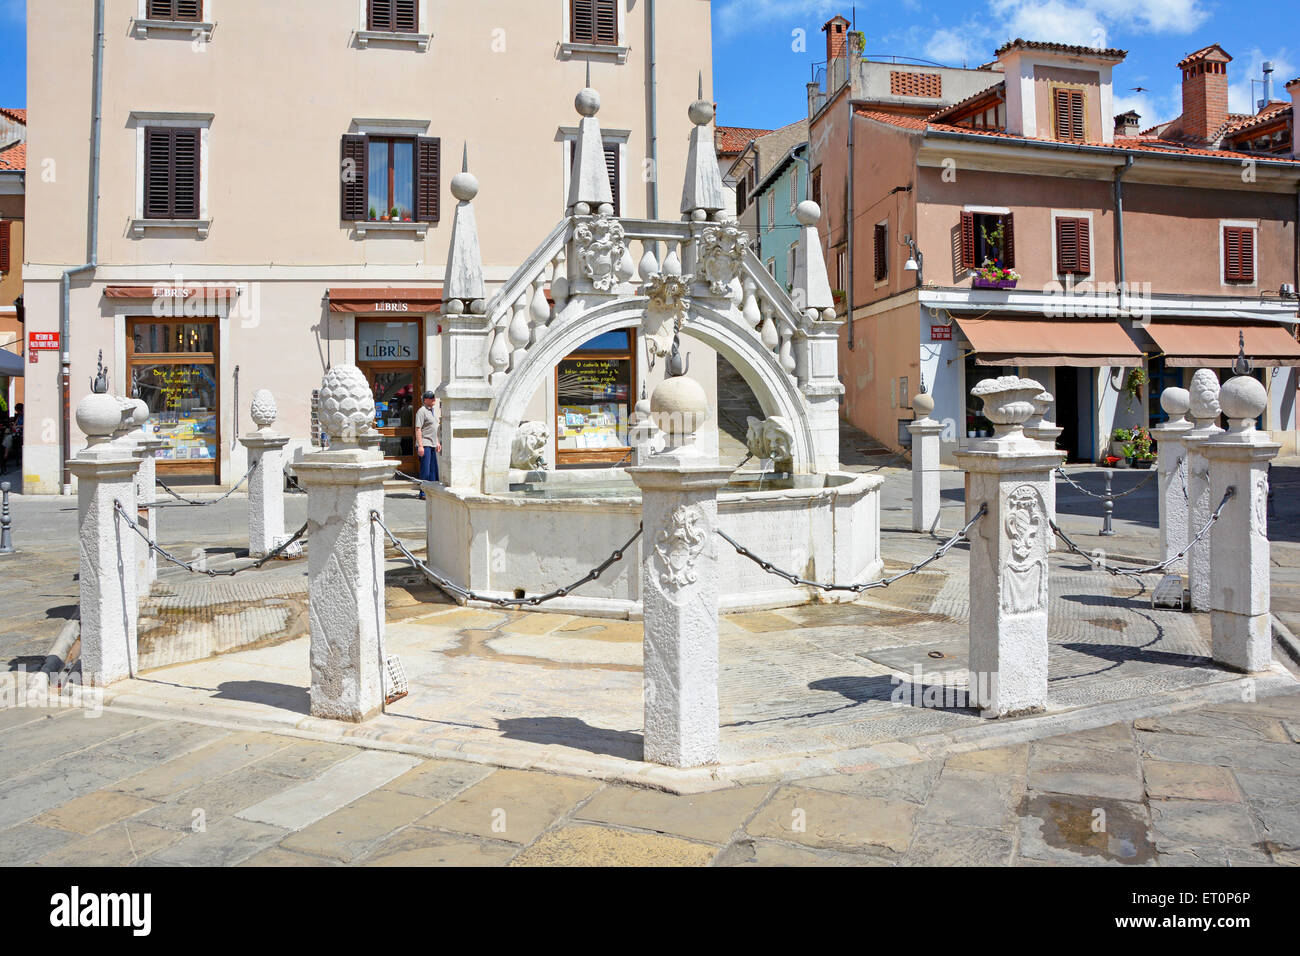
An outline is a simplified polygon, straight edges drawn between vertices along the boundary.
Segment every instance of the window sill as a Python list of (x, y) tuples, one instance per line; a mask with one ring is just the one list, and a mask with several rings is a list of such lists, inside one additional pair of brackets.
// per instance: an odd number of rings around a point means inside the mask
[(207, 238), (211, 223), (211, 219), (181, 220), (149, 219), (133, 219), (130, 224), (131, 234), (137, 238), (141, 238), (146, 235), (146, 231), (158, 229), (183, 230), (194, 230), (199, 239)]
[(365, 237), (368, 232), (407, 232), (414, 233), (416, 238), (422, 239), (426, 236), (430, 223), (422, 221), (401, 222), (364, 220), (353, 222), (357, 237)]
[(592, 56), (604, 59), (611, 59), (621, 64), (626, 62), (630, 50), (629, 46), (562, 42), (560, 46), (560, 59), (567, 59), (582, 58)]
[(432, 36), (430, 34), (360, 30), (355, 33), (357, 45), (364, 48), (373, 42), (413, 45), (420, 53), (427, 52)]
[(151, 30), (156, 34), (184, 34), (188, 36), (200, 35), (205, 42), (210, 41), (215, 27), (215, 23), (207, 22), (179, 21), (136, 18), (132, 20), (132, 34), (140, 39), (147, 39)]

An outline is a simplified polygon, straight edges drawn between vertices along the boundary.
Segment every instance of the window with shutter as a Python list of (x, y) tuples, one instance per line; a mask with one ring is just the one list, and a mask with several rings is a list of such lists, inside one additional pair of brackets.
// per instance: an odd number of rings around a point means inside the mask
[(584, 44), (617, 45), (618, 41), (617, 16), (617, 0), (570, 0), (571, 42)]
[(148, 127), (145, 132), (144, 195), (144, 215), (150, 219), (198, 219), (200, 209), (200, 133), (199, 129)]
[(613, 216), (621, 216), (621, 204), (620, 197), (621, 189), (619, 155), (620, 147), (618, 143), (605, 143), (603, 149), (613, 202)]
[(11, 220), (0, 221), (0, 274), (8, 273), (10, 271), (11, 227)]
[(418, 32), (418, 0), (368, 0), (368, 22), (370, 30), (378, 32)]
[(976, 261), (976, 242), (975, 217), (973, 213), (962, 212), (960, 219), (960, 260), (962, 269), (975, 269), (980, 265)]
[(821, 180), (822, 168), (819, 166), (812, 170), (811, 177), (811, 200), (819, 205), (821, 204)]
[(147, 18), (155, 20), (165, 20), (189, 22), (200, 22), (202, 18), (202, 0), (148, 0), (146, 7)]
[(1085, 218), (1061, 217), (1056, 219), (1057, 273), (1068, 275), (1086, 275), (1091, 274), (1089, 221)]
[(776, 206), (775, 201), (775, 193), (769, 191), (767, 195), (767, 219), (766, 228), (769, 232), (774, 229), (775, 211)]
[(1224, 280), (1230, 282), (1253, 282), (1255, 278), (1254, 230), (1250, 228), (1236, 227), (1224, 227), (1223, 232), (1224, 266)]
[(878, 282), (886, 279), (888, 263), (887, 248), (887, 227), (885, 223), (875, 224), (874, 231), (874, 279)]
[(1085, 90), (1056, 87), (1053, 91), (1053, 100), (1055, 119), (1055, 138), (1059, 140), (1083, 142), (1086, 138), (1086, 97)]
[(798, 175), (797, 170), (792, 170), (789, 183), (789, 210), (793, 214), (799, 201), (798, 196)]
[[(1014, 219), (1012, 214), (995, 214), (962, 211), (960, 223), (960, 243), (961, 269), (977, 269), (982, 267), (986, 260), (992, 260), (1008, 270), (1015, 267)], [(1001, 239), (996, 238), (999, 227), (1001, 227)]]

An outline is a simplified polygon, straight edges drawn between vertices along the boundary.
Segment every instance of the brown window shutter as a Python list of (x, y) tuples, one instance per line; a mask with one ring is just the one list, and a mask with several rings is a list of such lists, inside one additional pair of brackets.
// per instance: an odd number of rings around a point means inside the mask
[(11, 221), (4, 220), (0, 222), (0, 274), (7, 273), (10, 271), (11, 227)]
[(1242, 245), (1241, 268), (1243, 281), (1253, 281), (1255, 277), (1254, 231), (1249, 229), (1242, 229)]
[(1060, 140), (1065, 140), (1069, 138), (1069, 126), (1068, 122), (1069, 106), (1068, 90), (1056, 89), (1054, 93), (1054, 113), (1055, 139)]
[(1078, 236), (1076, 219), (1058, 218), (1056, 224), (1057, 272), (1063, 274), (1076, 273), (1078, 266)]
[(1078, 238), (1078, 263), (1079, 273), (1083, 275), (1091, 275), (1090, 224), (1087, 219), (1079, 218), (1077, 230)]
[(394, 5), (395, 0), (368, 0), (369, 6), (369, 29), (373, 31), (391, 31), (395, 30)]
[(418, 32), (418, 0), (393, 0), (393, 31), (398, 32)]
[(571, 42), (592, 44), (596, 42), (596, 0), (571, 0)]
[(171, 168), (173, 129), (149, 127), (145, 130), (144, 211), (146, 218), (172, 219), (173, 191)]
[(962, 212), (960, 220), (960, 243), (961, 269), (973, 269), (979, 267), (975, 261), (976, 255), (976, 245), (974, 219), (974, 213)]
[(192, 22), (200, 22), (202, 13), (202, 0), (175, 0), (174, 7), (174, 19), (179, 21)]
[(604, 155), (613, 201), (613, 216), (621, 216), (620, 199), (619, 145), (616, 143), (605, 143), (604, 148)]
[(1085, 95), (1083, 90), (1072, 90), (1070, 98), (1070, 114), (1071, 136), (1078, 141), (1082, 141), (1086, 138), (1085, 133)]
[(1254, 251), (1254, 232), (1248, 228), (1232, 227), (1224, 227), (1224, 275), (1225, 281), (1253, 282), (1255, 274)]
[(819, 166), (812, 171), (811, 194), (812, 201), (816, 203), (820, 206), (821, 202), (821, 190), (822, 168)]
[(198, 219), (200, 210), (200, 131), (196, 129), (175, 129), (173, 140), (172, 173), (173, 192), (172, 219)]
[(1014, 218), (1012, 214), (1006, 214), (1002, 219), (1004, 226), (1003, 251), (1002, 262), (1003, 268), (1014, 269), (1015, 263)]
[(146, 12), (148, 19), (165, 20), (171, 20), (176, 19), (176, 0), (148, 0)]
[(614, 45), (618, 43), (617, 24), (617, 0), (595, 0), (595, 42), (599, 44)]
[(887, 252), (886, 248), (887, 228), (882, 224), (876, 224), (874, 230), (874, 248), (875, 266), (874, 275), (875, 281), (881, 281), (887, 277)]
[(365, 135), (347, 134), (342, 137), (340, 173), (341, 193), (341, 219), (345, 221), (361, 221), (367, 218), (368, 175), (367, 173), (368, 139)]
[(440, 221), (440, 138), (428, 137), (419, 137), (416, 141), (416, 218), (421, 221), (435, 223)]

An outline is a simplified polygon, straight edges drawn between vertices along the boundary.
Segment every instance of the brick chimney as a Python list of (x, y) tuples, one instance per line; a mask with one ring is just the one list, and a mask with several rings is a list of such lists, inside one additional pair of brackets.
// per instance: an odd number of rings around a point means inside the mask
[(1228, 118), (1228, 88), (1227, 65), (1232, 59), (1218, 44), (1212, 44), (1189, 55), (1177, 64), (1182, 71), (1182, 108), (1181, 129), (1184, 136), (1207, 143)]
[(1133, 110), (1114, 116), (1114, 132), (1116, 136), (1135, 137), (1140, 134), (1140, 114)]
[(847, 32), (851, 22), (840, 14), (823, 24), (822, 30), (827, 34), (826, 41), (827, 61), (828, 65), (833, 61), (847, 57)]

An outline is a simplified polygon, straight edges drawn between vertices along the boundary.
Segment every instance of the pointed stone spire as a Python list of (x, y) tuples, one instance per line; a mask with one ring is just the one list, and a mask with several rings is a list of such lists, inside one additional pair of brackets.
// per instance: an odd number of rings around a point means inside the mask
[(446, 268), (443, 296), (444, 304), (443, 311), (453, 314), (467, 310), (481, 315), (485, 294), (481, 254), (477, 232), (476, 219), (472, 203), (479, 189), (478, 179), (468, 171), (468, 148), (466, 142), (463, 154), (462, 171), (453, 177), (450, 185), (452, 194), (458, 201), (453, 223), (450, 248)]
[(601, 105), (599, 93), (591, 87), (589, 62), (587, 63), (587, 86), (576, 95), (575, 108), (582, 117), (574, 152), (567, 206), (570, 215), (613, 215), (613, 201), (600, 126), (596, 117)]
[(820, 315), (813, 317), (828, 321), (835, 319), (834, 302), (821, 245), (817, 225), (821, 217), (821, 210), (817, 203), (806, 199), (796, 207), (796, 217), (800, 228), (799, 245), (796, 256), (796, 271), (793, 288), (803, 297), (797, 304), (807, 314), (815, 310)]
[(726, 200), (717, 159), (713, 132), (709, 125), (714, 117), (713, 105), (703, 98), (702, 71), (699, 78), (698, 98), (687, 110), (694, 127), (691, 132), (681, 207), (683, 218), (702, 222), (726, 207)]

